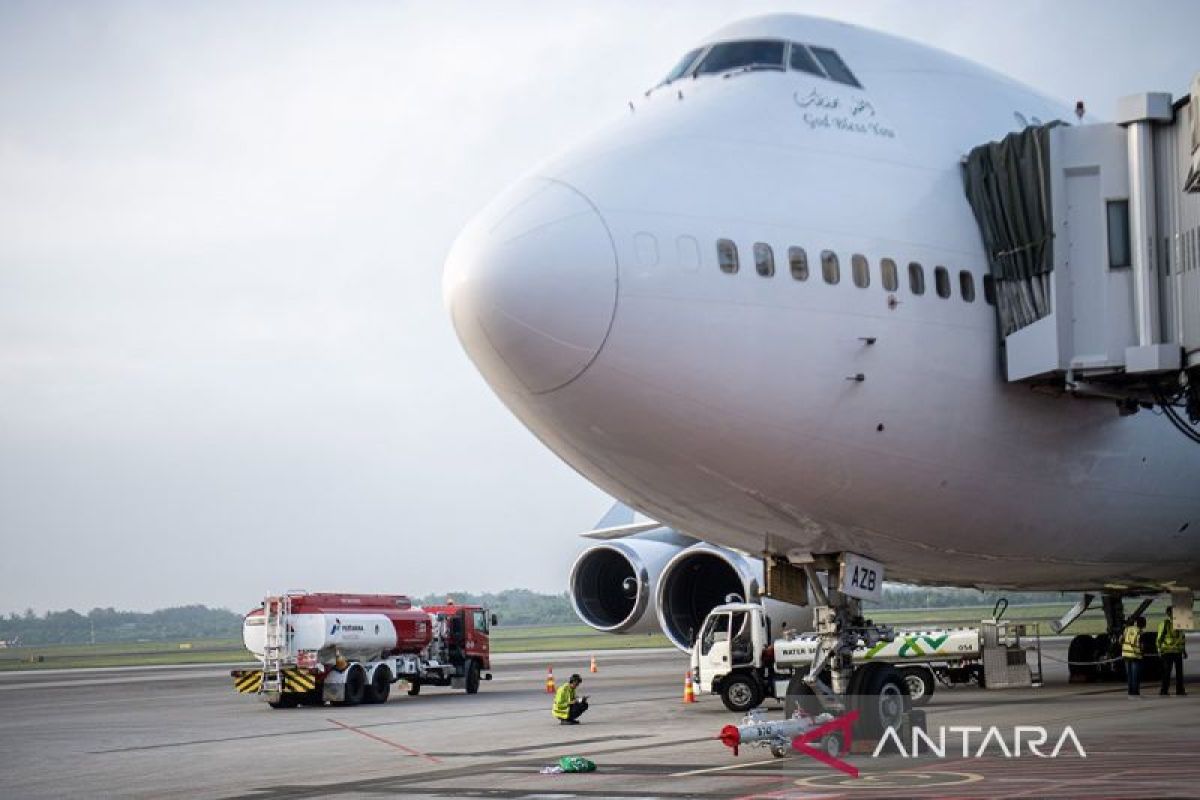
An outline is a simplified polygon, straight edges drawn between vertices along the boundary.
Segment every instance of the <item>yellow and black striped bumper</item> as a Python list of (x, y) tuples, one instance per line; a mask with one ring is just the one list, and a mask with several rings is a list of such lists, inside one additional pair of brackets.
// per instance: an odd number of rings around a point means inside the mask
[[(284, 692), (293, 693), (304, 693), (314, 690), (317, 685), (316, 677), (306, 670), (298, 668), (287, 668), (282, 671), (282, 688)], [(260, 669), (250, 671), (236, 671), (232, 674), (236, 691), (240, 693), (257, 693), (262, 690), (263, 673)]]
[(261, 688), (263, 677), (263, 673), (259, 670), (253, 671), (246, 671), (233, 674), (235, 690), (239, 693), (257, 693)]
[(316, 678), (305, 670), (292, 668), (283, 670), (283, 687), (285, 692), (304, 693), (312, 690), (316, 688)]

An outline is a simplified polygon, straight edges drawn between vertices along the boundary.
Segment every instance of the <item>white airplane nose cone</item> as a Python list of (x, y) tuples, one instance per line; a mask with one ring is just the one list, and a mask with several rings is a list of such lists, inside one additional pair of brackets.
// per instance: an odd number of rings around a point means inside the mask
[(596, 209), (584, 195), (562, 182), (539, 179), (524, 181), (497, 199), (461, 232), (447, 259), (444, 276), (444, 296), (462, 345), (489, 382), (510, 384), (513, 378), (530, 393), (546, 393), (561, 387), (580, 376), (597, 356), (607, 336), (615, 312), (617, 293), (617, 261), (610, 232)]

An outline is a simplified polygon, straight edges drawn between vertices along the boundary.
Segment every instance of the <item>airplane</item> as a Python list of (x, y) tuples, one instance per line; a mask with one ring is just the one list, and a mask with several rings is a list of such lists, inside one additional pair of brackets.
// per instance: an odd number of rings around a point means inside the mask
[[(832, 578), (828, 554), (856, 554), (886, 567), (888, 579), (916, 584), (1101, 593), (1111, 625), (1121, 623), (1121, 598), (1200, 586), (1200, 450), (1154, 413), (1118, 414), (1111, 403), (1036, 392), (1005, 380), (999, 367), (995, 291), (977, 224), (963, 190), (961, 159), (975, 146), (1043, 121), (1074, 119), (1075, 109), (966, 59), (854, 25), (799, 15), (770, 15), (732, 23), (696, 45), (662, 81), (584, 143), (547, 160), (498, 196), (462, 230), (445, 261), (444, 298), (464, 350), (499, 398), (534, 435), (581, 475), (648, 520), (619, 520), (591, 534), (602, 541), (574, 565), (576, 606), (603, 610), (600, 628), (632, 628), (657, 601), (659, 618), (679, 616), (675, 641), (725, 593), (760, 590), (761, 558)], [(696, 546), (717, 554), (674, 593), (662, 591), (670, 562)], [(591, 552), (600, 566), (588, 581), (577, 579)]]

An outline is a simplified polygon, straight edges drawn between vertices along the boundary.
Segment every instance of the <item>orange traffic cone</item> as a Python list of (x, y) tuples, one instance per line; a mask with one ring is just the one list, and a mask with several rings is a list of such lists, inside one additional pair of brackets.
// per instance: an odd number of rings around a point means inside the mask
[(686, 672), (684, 688), (683, 703), (697, 703), (695, 694), (691, 671)]
[(549, 694), (554, 694), (556, 691), (555, 681), (554, 681), (552, 665), (549, 665), (545, 684), (545, 692)]
[(598, 671), (595, 655), (591, 656), (590, 671), (592, 673), (597, 673)]

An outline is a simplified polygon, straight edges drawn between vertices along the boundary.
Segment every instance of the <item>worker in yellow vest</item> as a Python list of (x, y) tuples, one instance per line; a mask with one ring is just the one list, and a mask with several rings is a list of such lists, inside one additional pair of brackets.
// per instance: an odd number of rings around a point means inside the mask
[(1184, 634), (1174, 627), (1172, 609), (1169, 605), (1157, 633), (1156, 642), (1162, 665), (1162, 680), (1160, 695), (1168, 695), (1171, 672), (1173, 667), (1176, 674), (1176, 696), (1186, 695), (1183, 674), (1183, 660), (1186, 656), (1186, 642)]
[(1145, 617), (1139, 616), (1132, 623), (1126, 626), (1122, 634), (1121, 647), (1127, 679), (1128, 697), (1140, 697), (1140, 679), (1143, 653), (1141, 643), (1141, 635), (1146, 625)]
[(588, 709), (588, 697), (576, 698), (576, 689), (583, 682), (580, 674), (572, 674), (568, 682), (559, 687), (555, 695), (552, 710), (553, 716), (559, 719), (560, 724), (579, 724), (578, 718)]

